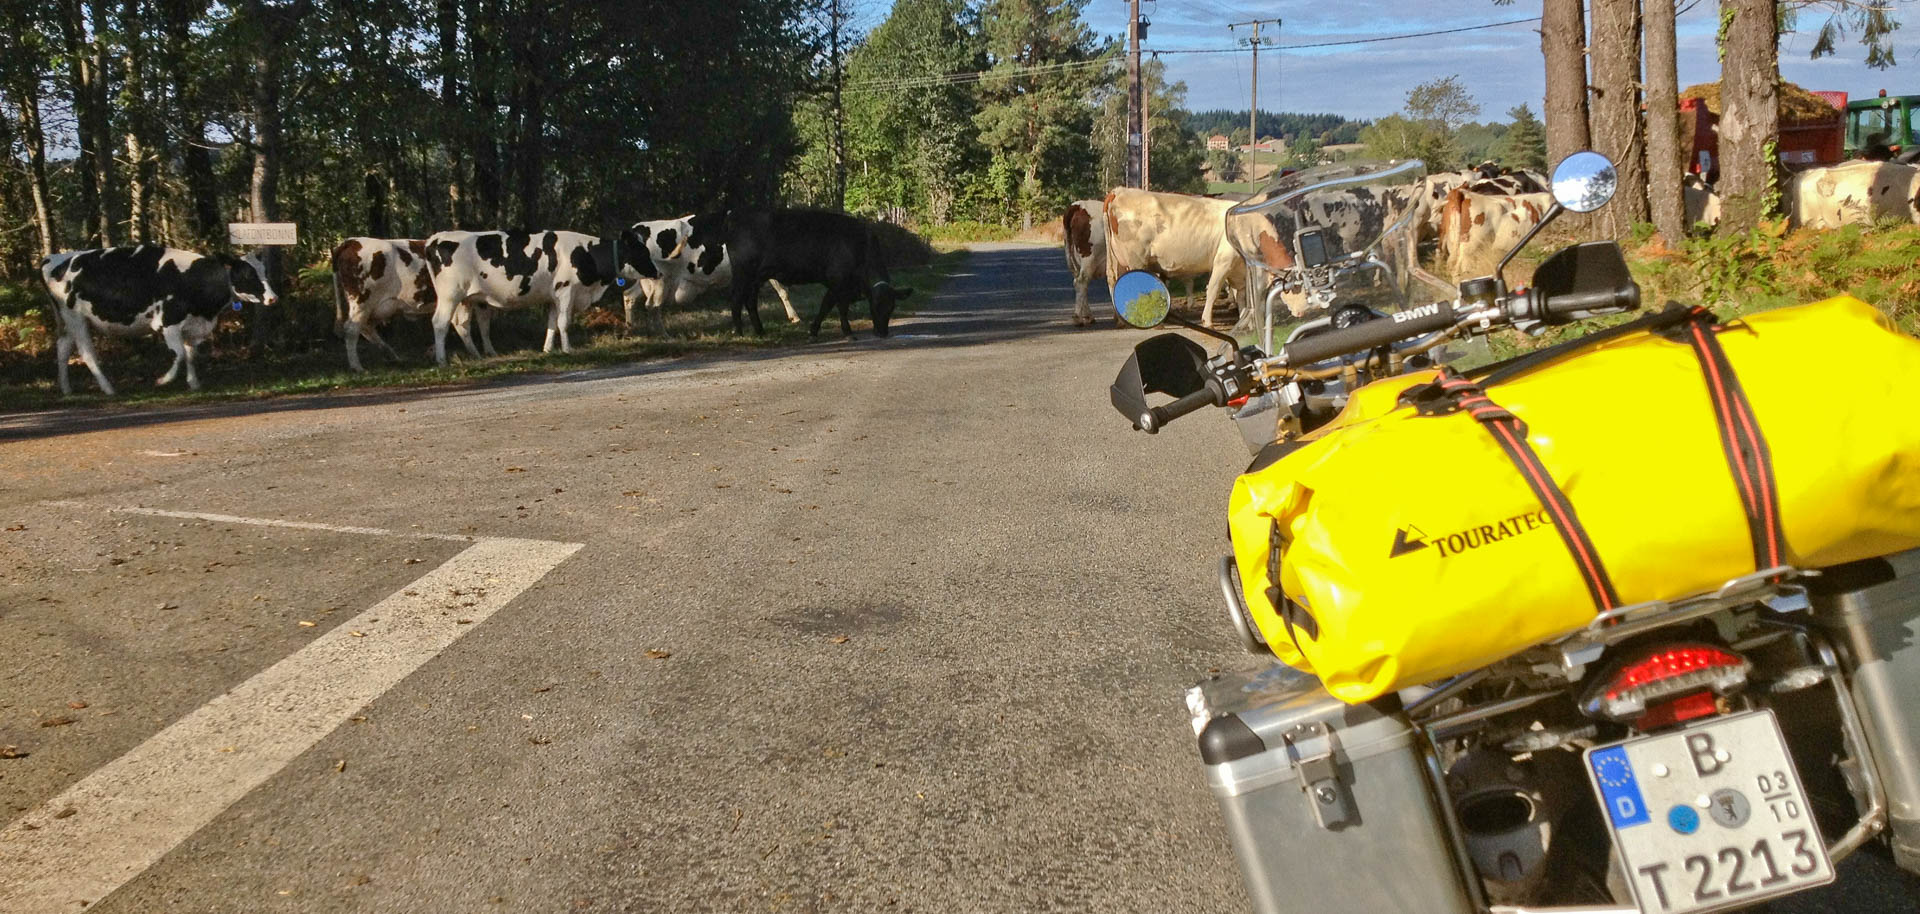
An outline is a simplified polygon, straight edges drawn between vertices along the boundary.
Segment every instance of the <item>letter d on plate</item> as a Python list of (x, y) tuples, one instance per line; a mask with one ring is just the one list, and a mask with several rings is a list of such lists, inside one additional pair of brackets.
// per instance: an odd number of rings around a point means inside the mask
[(1592, 752), (1588, 760), (1615, 828), (1620, 829), (1649, 822), (1650, 816), (1624, 747), (1614, 746)]

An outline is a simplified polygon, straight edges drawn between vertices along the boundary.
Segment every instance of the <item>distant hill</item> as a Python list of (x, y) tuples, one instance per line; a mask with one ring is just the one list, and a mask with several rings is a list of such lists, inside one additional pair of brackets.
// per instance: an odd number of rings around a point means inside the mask
[[(1291, 140), (1305, 134), (1329, 145), (1358, 142), (1359, 130), (1371, 122), (1363, 120), (1350, 120), (1340, 115), (1261, 111), (1259, 117), (1258, 132), (1261, 136), (1284, 137)], [(1248, 113), (1245, 109), (1237, 110), (1212, 109), (1193, 113), (1187, 120), (1188, 127), (1204, 136), (1218, 133), (1229, 135), (1236, 128), (1243, 130), (1248, 126)]]

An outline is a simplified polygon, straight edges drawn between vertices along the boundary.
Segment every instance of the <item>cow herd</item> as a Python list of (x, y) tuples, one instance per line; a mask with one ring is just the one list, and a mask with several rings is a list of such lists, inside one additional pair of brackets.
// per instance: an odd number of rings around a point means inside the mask
[[(855, 301), (868, 300), (875, 335), (885, 337), (895, 304), (913, 290), (893, 287), (878, 231), (866, 221), (836, 211), (792, 210), (732, 211), (637, 223), (609, 238), (572, 232), (446, 231), (421, 239), (347, 238), (331, 254), (335, 316), (351, 371), (363, 370), (357, 346), (362, 339), (399, 358), (378, 330), (396, 316), (431, 317), (436, 362), (446, 365), (446, 331), (453, 329), (470, 356), (496, 355), (489, 329), (494, 312), (544, 306), (547, 313), (544, 351), (572, 351), (568, 332), (575, 316), (597, 303), (610, 288), (620, 288), (629, 330), (638, 305), (646, 308), (652, 333), (664, 332), (663, 306), (686, 304), (710, 289), (728, 288), (735, 332), (764, 332), (758, 311), (759, 288), (772, 284), (792, 322), (800, 322), (786, 286), (816, 284), (826, 289), (810, 330), (815, 337), (829, 312), (838, 311), (843, 334), (853, 336), (849, 310)], [(63, 394), (69, 394), (68, 360), (76, 350), (105, 394), (114, 394), (92, 344), (93, 333), (161, 337), (176, 356), (173, 366), (157, 383), (169, 384), (184, 367), (190, 388), (199, 390), (195, 348), (210, 337), (221, 312), (247, 302), (270, 307), (278, 301), (258, 256), (200, 255), (154, 244), (58, 253), (41, 262), (42, 275), (56, 308), (58, 380)]]
[[(1085, 326), (1093, 322), (1086, 291), (1093, 280), (1105, 277), (1109, 283), (1128, 270), (1148, 270), (1168, 280), (1186, 278), (1191, 307), (1194, 278), (1207, 277), (1201, 320), (1210, 326), (1224, 289), (1246, 290), (1250, 281), (1240, 249), (1278, 258), (1268, 265), (1282, 270), (1292, 265), (1284, 247), (1258, 237), (1237, 238), (1227, 214), (1236, 200), (1121, 188), (1100, 199), (1073, 202), (1063, 215), (1064, 245), (1075, 288), (1075, 324)], [(1540, 220), (1552, 202), (1543, 177), (1533, 172), (1508, 170), (1490, 162), (1468, 170), (1428, 175), (1415, 187), (1363, 198), (1357, 190), (1306, 201), (1324, 210), (1311, 215), (1321, 224), (1378, 221), (1412, 207), (1419, 241), (1436, 243), (1440, 260), (1459, 276), (1498, 255)]]
[[(1278, 273), (1294, 266), (1286, 244), (1258, 221), (1228, 218), (1234, 200), (1118, 188), (1101, 200), (1082, 200), (1069, 205), (1062, 220), (1066, 258), (1075, 288), (1075, 325), (1094, 323), (1086, 292), (1091, 282), (1104, 276), (1110, 284), (1126, 270), (1150, 270), (1168, 281), (1186, 277), (1191, 308), (1193, 279), (1208, 277), (1201, 321), (1210, 326), (1223, 288), (1247, 289), (1246, 258)], [(1530, 171), (1504, 169), (1490, 161), (1470, 170), (1426, 175), (1416, 187), (1369, 194), (1355, 188), (1304, 200), (1316, 224), (1376, 220), (1411, 209), (1419, 244), (1432, 252), (1436, 265), (1457, 280), (1483, 274), (1540, 222), (1554, 203), (1543, 176)], [(1819, 228), (1890, 221), (1920, 224), (1920, 168), (1904, 164), (1865, 161), (1796, 172), (1785, 185), (1790, 225)], [(1721, 198), (1697, 175), (1688, 175), (1682, 187), (1687, 225), (1717, 225)], [(1342, 236), (1369, 237), (1363, 226), (1358, 232), (1341, 229)]]

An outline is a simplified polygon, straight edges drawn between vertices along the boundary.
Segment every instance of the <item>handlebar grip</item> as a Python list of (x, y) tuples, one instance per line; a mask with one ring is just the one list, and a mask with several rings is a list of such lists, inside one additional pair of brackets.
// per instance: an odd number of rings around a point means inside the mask
[(1158, 430), (1175, 419), (1204, 408), (1217, 405), (1216, 394), (1211, 384), (1207, 387), (1179, 398), (1163, 406), (1151, 408), (1140, 417), (1140, 428), (1150, 434), (1156, 434)]
[(1637, 284), (1630, 282), (1619, 288), (1593, 291), (1568, 292), (1550, 295), (1539, 295), (1538, 310), (1543, 321), (1550, 324), (1561, 324), (1598, 315), (1637, 310), (1640, 306), (1640, 291)]
[(1451, 327), (1456, 321), (1452, 303), (1437, 302), (1432, 304), (1368, 321), (1348, 328), (1321, 333), (1283, 346), (1285, 364), (1290, 367), (1299, 367), (1332, 358), (1362, 352)]

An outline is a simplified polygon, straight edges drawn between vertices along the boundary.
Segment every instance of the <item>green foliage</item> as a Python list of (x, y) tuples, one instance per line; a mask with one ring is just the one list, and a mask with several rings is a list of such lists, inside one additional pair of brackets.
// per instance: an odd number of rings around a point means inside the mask
[[(1359, 142), (1359, 131), (1367, 122), (1350, 120), (1340, 115), (1261, 111), (1259, 115), (1258, 126), (1261, 135), (1288, 138), (1311, 137), (1326, 145)], [(1245, 109), (1237, 110), (1212, 109), (1193, 113), (1189, 120), (1190, 128), (1202, 136), (1225, 133), (1237, 145), (1247, 142), (1248, 113)]]
[(1547, 168), (1544, 126), (1527, 105), (1523, 104), (1506, 112), (1513, 121), (1498, 145), (1498, 160), (1511, 167), (1532, 169), (1544, 172)]
[(1210, 150), (1207, 155), (1208, 167), (1216, 181), (1228, 183), (1240, 181), (1244, 177), (1245, 169), (1244, 157), (1231, 150)]
[(1101, 66), (1087, 64), (1112, 55), (1113, 48), (1099, 46), (1080, 15), (1086, 0), (988, 0), (980, 9), (982, 33), (990, 67), (979, 83), (979, 111), (974, 117), (981, 141), (997, 163), (1006, 163), (1017, 176), (1013, 204), (1023, 227), (1059, 212), (1067, 203), (1094, 192), (1095, 152), (1087, 142), (1092, 126), (1092, 113), (1086, 101), (1101, 78)]
[(1460, 155), (1450, 136), (1431, 123), (1418, 121), (1396, 113), (1380, 119), (1361, 130), (1360, 141), (1365, 144), (1370, 157), (1384, 159), (1422, 158), (1430, 171), (1449, 170), (1460, 163)]
[[(1189, 128), (1190, 116), (1184, 109), (1186, 87), (1184, 83), (1166, 84), (1164, 63), (1150, 59), (1142, 64), (1142, 82), (1147, 92), (1150, 125), (1151, 189), (1175, 192), (1203, 192), (1202, 168), (1207, 159), (1203, 141)], [(1127, 88), (1126, 74), (1116, 68), (1113, 77), (1095, 91), (1097, 109), (1090, 137), (1099, 158), (1092, 196), (1125, 183), (1126, 168)]]
[(1479, 112), (1480, 107), (1462, 85), (1458, 75), (1451, 75), (1419, 84), (1407, 93), (1404, 112), (1412, 119), (1433, 122), (1446, 132), (1450, 133)]

